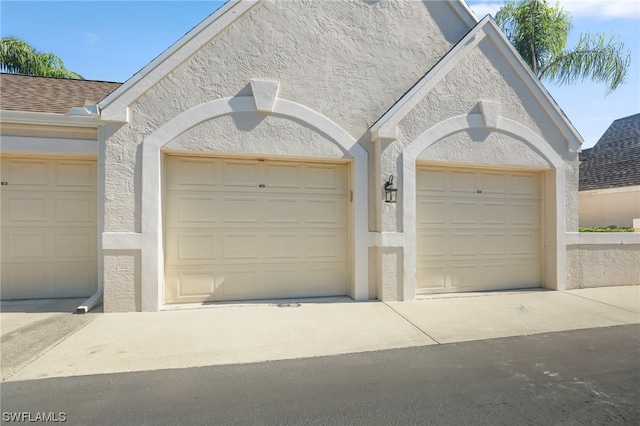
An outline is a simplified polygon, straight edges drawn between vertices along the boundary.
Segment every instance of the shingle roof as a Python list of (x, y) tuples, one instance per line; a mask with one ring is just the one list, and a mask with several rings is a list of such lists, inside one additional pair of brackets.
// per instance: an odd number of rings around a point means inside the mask
[(84, 80), (63, 79), (0, 73), (0, 110), (22, 111), (67, 114), (71, 107), (81, 107), (85, 105), (85, 101), (96, 103), (105, 97), (122, 84), (120, 83)]
[(615, 120), (580, 164), (579, 191), (640, 185), (640, 113), (620, 119)]

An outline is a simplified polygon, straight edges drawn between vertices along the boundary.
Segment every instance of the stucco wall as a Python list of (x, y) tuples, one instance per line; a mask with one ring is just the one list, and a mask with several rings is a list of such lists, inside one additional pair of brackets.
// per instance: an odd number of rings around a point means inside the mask
[(561, 155), (566, 155), (567, 147), (563, 136), (551, 123), (549, 115), (534, 98), (508, 62), (489, 38), (485, 38), (456, 65), (405, 118), (400, 125), (403, 140), (412, 141), (425, 130), (442, 121), (454, 116), (480, 112), (477, 106), (479, 100), (490, 100), (501, 104), (500, 116), (517, 121), (541, 136), (545, 140)]
[[(180, 114), (197, 106), (220, 98), (251, 95), (250, 79), (274, 80), (280, 83), (278, 98), (295, 102), (322, 114), (340, 126), (367, 149), (369, 127), (450, 49), (469, 29), (448, 2), (418, 1), (367, 1), (263, 0), (129, 105), (127, 125), (109, 130), (105, 150), (104, 232), (141, 232), (143, 195), (142, 144), (153, 132)], [(164, 149), (183, 152), (238, 154), (259, 154), (307, 157), (344, 158), (346, 154), (323, 135), (291, 120), (257, 113), (236, 113), (201, 123), (170, 142)], [(132, 261), (139, 270), (139, 258), (128, 256), (110, 256), (105, 262), (105, 287), (117, 286), (105, 291), (105, 303), (111, 310), (137, 310), (140, 285), (137, 273), (129, 273)]]
[[(515, 73), (511, 64), (499, 52), (493, 41), (487, 37), (468, 53), (399, 123), (399, 137), (390, 147), (390, 153), (383, 152), (382, 175), (401, 174), (399, 163), (396, 159), (396, 153), (412, 142), (421, 134), (430, 128), (450, 118), (462, 115), (482, 113), (477, 105), (480, 99), (500, 103), (500, 116), (513, 120), (532, 131), (544, 140), (564, 162), (566, 225), (567, 231), (577, 231), (578, 223), (577, 196), (578, 174), (578, 164), (577, 154), (568, 151), (566, 139), (553, 123), (544, 107), (537, 102), (531, 91)], [(488, 129), (475, 129), (456, 133), (433, 144), (417, 158), (424, 161), (442, 161), (483, 165), (510, 166), (538, 169), (551, 169), (551, 165), (531, 143), (517, 137)], [(388, 226), (387, 230), (393, 230), (393, 224), (397, 222), (392, 218), (382, 219)]]
[(334, 142), (306, 125), (289, 119), (255, 112), (246, 112), (224, 116), (210, 120), (192, 128), (165, 146), (165, 150), (188, 151), (196, 151), (225, 153), (279, 155), (283, 153), (304, 157), (343, 158), (346, 154)]
[(141, 261), (140, 251), (136, 250), (105, 250), (104, 255), (104, 273), (105, 277), (104, 290), (104, 312), (139, 311), (141, 308), (141, 295), (140, 288), (141, 266)]
[[(577, 154), (568, 152), (566, 140), (550, 119), (548, 112), (535, 100), (530, 91), (514, 72), (507, 60), (500, 54), (490, 39), (485, 38), (441, 80), (399, 124), (400, 136), (396, 142), (405, 146), (426, 130), (443, 121), (455, 116), (480, 113), (478, 106), (480, 99), (501, 103), (500, 116), (516, 121), (534, 132), (547, 142), (560, 157), (566, 161), (567, 171), (567, 197), (571, 197), (571, 192), (577, 192)], [(507, 165), (534, 168), (550, 168), (549, 164), (531, 144), (510, 135), (478, 129), (471, 132), (461, 132), (436, 143), (419, 157), (423, 160), (441, 160), (493, 165)], [(567, 217), (577, 214), (577, 203), (569, 198)], [(392, 172), (394, 164), (390, 162), (383, 174)], [(567, 228), (573, 227), (573, 221), (568, 219)]]
[(617, 188), (605, 190), (583, 191), (578, 193), (579, 201), (579, 217), (580, 227), (606, 227), (611, 225), (615, 225), (619, 227), (633, 227), (633, 219), (640, 219), (640, 186), (623, 188)]
[[(110, 137), (107, 146), (105, 232), (140, 232), (139, 208), (140, 198), (137, 188), (142, 172), (139, 166), (140, 143), (156, 129), (180, 113), (200, 104), (220, 98), (250, 93), (248, 84), (251, 79), (258, 78), (275, 80), (281, 83), (279, 96), (306, 106), (325, 115), (348, 131), (355, 139), (359, 139), (373, 123), (448, 51), (469, 30), (446, 2), (425, 1), (367, 2), (359, 0), (343, 1), (284, 0), (280, 1), (263, 1), (134, 102), (130, 107), (130, 122)], [(193, 139), (180, 145), (184, 149), (201, 150), (210, 143), (210, 136), (205, 139)]]
[(640, 243), (633, 244), (582, 244), (567, 246), (568, 277), (567, 289), (631, 285), (640, 285)]

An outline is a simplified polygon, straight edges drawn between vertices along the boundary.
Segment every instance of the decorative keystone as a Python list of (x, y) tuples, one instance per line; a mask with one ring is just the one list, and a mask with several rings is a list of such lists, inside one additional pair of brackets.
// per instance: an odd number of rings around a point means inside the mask
[(490, 128), (496, 128), (500, 116), (501, 104), (496, 102), (480, 100), (479, 104), (479, 108), (483, 116), (484, 122), (485, 127)]
[(257, 111), (264, 112), (272, 112), (275, 101), (276, 100), (279, 88), (279, 82), (256, 80), (251, 80), (250, 83)]

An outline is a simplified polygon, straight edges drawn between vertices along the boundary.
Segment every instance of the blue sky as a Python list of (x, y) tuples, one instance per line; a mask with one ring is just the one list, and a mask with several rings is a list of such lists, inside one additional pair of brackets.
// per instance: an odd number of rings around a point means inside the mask
[[(124, 82), (225, 2), (219, 1), (33, 1), (15, 1), (1, 0), (0, 5), (0, 32), (2, 36), (13, 35), (28, 41), (39, 51), (54, 52), (63, 59), (67, 68), (79, 73), (87, 79)], [(584, 148), (594, 145), (613, 120), (640, 112), (640, 3), (636, 0), (560, 0), (561, 4), (570, 12), (573, 19), (573, 29), (569, 44), (574, 44), (580, 33), (585, 31), (615, 33), (631, 52), (632, 60), (627, 83), (606, 98), (604, 87), (587, 82), (560, 88), (547, 83), (546, 87), (585, 140)], [(469, 5), (480, 18), (497, 10), (503, 2), (492, 0), (469, 0)]]

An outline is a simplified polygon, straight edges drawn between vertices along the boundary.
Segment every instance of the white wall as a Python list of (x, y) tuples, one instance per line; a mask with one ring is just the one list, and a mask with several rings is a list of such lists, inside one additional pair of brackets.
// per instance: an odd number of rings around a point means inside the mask
[(633, 227), (633, 219), (640, 219), (640, 186), (584, 191), (579, 192), (579, 219), (580, 227), (606, 227), (612, 225), (620, 227)]

